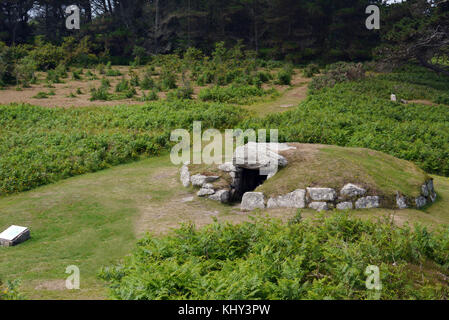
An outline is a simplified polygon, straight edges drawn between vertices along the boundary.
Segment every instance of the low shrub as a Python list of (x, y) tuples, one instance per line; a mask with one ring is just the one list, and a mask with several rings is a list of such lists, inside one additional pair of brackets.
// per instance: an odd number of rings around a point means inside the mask
[(308, 65), (303, 69), (303, 76), (309, 78), (313, 77), (314, 75), (319, 73), (320, 71), (319, 66), (313, 63)]
[(142, 94), (142, 96), (139, 100), (143, 102), (148, 101), (155, 101), (159, 99), (157, 92), (155, 90), (151, 90), (148, 94), (147, 96), (144, 91)]
[(54, 70), (48, 70), (47, 72), (47, 76), (46, 78), (48, 82), (55, 83), (60, 83), (64, 82), (60, 79), (60, 75)]
[(148, 90), (156, 88), (156, 85), (153, 79), (149, 73), (147, 71), (144, 75), (143, 79), (140, 82), (140, 88), (144, 90)]
[(38, 92), (34, 97), (33, 95), (33, 98), (38, 99), (45, 99), (49, 97), (48, 93), (41, 91), (42, 92)]
[(244, 104), (252, 101), (256, 98), (275, 93), (275, 91), (271, 90), (264, 91), (261, 87), (245, 85), (241, 86), (231, 85), (232, 86), (224, 87), (214, 86), (214, 87), (202, 89), (199, 93), (199, 98), (203, 101), (212, 101), (228, 103)]
[(110, 100), (110, 95), (106, 87), (101, 86), (98, 88), (92, 88), (91, 91), (91, 96), (90, 100), (92, 101), (99, 100), (104, 100), (102, 101)]
[(442, 95), (438, 95), (434, 100), (435, 103), (449, 105), (449, 94), (440, 94)]
[(292, 74), (290, 71), (283, 69), (279, 71), (277, 75), (277, 83), (281, 85), (290, 85), (291, 83), (292, 78)]
[(120, 82), (117, 83), (115, 88), (115, 92), (122, 92), (127, 91), (130, 87), (129, 81), (128, 81), (124, 78), (122, 78)]
[(165, 91), (172, 89), (176, 89), (177, 87), (176, 82), (177, 78), (175, 73), (170, 71), (164, 70), (161, 75), (160, 81), (161, 85), (161, 88)]
[(192, 88), (189, 86), (183, 86), (167, 93), (167, 99), (171, 100), (174, 99), (192, 99), (193, 92), (194, 92)]
[(324, 74), (313, 78), (309, 86), (310, 89), (315, 90), (319, 90), (326, 87), (331, 87), (335, 86), (335, 84), (347, 81), (353, 81), (363, 79), (365, 76), (365, 71), (362, 63), (352, 63), (340, 62), (331, 65), (327, 67)]

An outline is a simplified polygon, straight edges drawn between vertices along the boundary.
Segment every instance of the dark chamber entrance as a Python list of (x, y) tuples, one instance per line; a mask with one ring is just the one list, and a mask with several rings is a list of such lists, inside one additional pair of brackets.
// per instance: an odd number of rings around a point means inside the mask
[(241, 169), (236, 173), (236, 177), (234, 181), (234, 190), (231, 201), (241, 201), (244, 193), (253, 191), (260, 185), (264, 183), (267, 179), (267, 175), (260, 175), (260, 169), (252, 170), (243, 168), (239, 168)]

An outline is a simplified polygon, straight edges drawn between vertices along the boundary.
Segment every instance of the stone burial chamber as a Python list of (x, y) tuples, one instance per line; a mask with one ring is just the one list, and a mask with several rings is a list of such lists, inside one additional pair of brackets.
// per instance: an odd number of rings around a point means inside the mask
[[(241, 202), (241, 209), (245, 211), (268, 208), (308, 208), (320, 211), (333, 209), (344, 210), (378, 208), (382, 207), (395, 209), (420, 208), (435, 201), (437, 197), (431, 177), (423, 182), (419, 195), (414, 197), (407, 196), (398, 191), (393, 194), (386, 195), (372, 190), (363, 183), (355, 181), (346, 183), (338, 189), (325, 186), (305, 186), (280, 195), (267, 195), (262, 192), (254, 191), (260, 186), (274, 177), (279, 170), (289, 170), (289, 161), (280, 153), (301, 153), (300, 144), (274, 143), (259, 143), (251, 142), (235, 149), (232, 161), (217, 166), (214, 172), (206, 171), (192, 174), (190, 170), (190, 163), (185, 163), (181, 169), (181, 181), (184, 187), (192, 186), (199, 189), (196, 196), (226, 203), (235, 203)], [(298, 186), (302, 183), (301, 176), (298, 176)]]

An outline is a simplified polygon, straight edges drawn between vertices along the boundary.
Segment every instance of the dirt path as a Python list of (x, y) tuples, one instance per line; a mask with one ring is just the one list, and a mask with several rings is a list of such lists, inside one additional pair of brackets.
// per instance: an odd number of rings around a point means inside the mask
[(295, 70), (295, 73), (292, 79), (291, 87), (281, 86), (276, 88), (282, 95), (274, 100), (255, 104), (242, 107), (253, 112), (261, 117), (266, 116), (267, 114), (279, 112), (284, 112), (293, 108), (297, 106), (301, 102), (307, 98), (308, 84), (311, 80), (311, 78), (306, 78), (302, 76), (300, 70)]

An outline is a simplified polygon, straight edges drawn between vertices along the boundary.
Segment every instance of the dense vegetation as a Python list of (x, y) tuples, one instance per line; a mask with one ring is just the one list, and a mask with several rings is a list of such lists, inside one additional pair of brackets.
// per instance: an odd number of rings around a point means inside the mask
[(449, 242), (449, 231), (447, 227), (435, 232), (429, 232), (424, 226), (397, 228), (386, 220), (366, 222), (338, 212), (328, 217), (320, 216), (316, 221), (302, 220), (299, 215), (288, 224), (283, 224), (277, 221), (257, 218), (253, 223), (244, 223), (237, 225), (216, 223), (198, 230), (192, 225), (186, 225), (166, 236), (159, 238), (148, 236), (141, 240), (133, 253), (118, 265), (104, 268), (99, 275), (111, 284), (110, 297), (120, 299), (363, 299), (376, 297), (374, 290), (367, 290), (365, 270), (368, 265), (379, 266), (382, 286), (380, 299), (447, 299), (449, 294), (443, 279), (436, 274), (448, 274)]
[(194, 120), (203, 121), (203, 127), (223, 128), (234, 125), (246, 114), (240, 109), (227, 105), (182, 101), (166, 102), (165, 103), (155, 102), (140, 106), (130, 107), (122, 106), (102, 108), (62, 109), (52, 109), (22, 105), (0, 106), (0, 180), (0, 195), (27, 190), (40, 185), (50, 183), (60, 179), (88, 172), (92, 172), (135, 159), (142, 155), (156, 155), (170, 146), (170, 131), (179, 128), (190, 129)]

